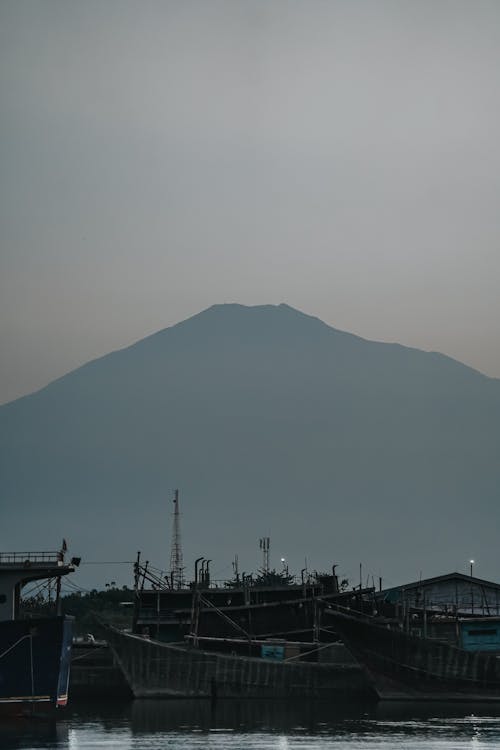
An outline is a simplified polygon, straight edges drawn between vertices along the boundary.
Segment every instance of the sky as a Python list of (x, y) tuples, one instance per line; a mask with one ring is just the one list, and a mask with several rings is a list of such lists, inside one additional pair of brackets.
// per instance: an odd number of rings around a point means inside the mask
[(372, 339), (443, 352), (491, 376), (500, 378), (500, 4), (494, 0), (160, 0), (84, 0), (1, 0), (0, 15), (0, 404), (29, 393), (89, 360), (120, 348), (217, 303), (288, 303), (336, 327)]

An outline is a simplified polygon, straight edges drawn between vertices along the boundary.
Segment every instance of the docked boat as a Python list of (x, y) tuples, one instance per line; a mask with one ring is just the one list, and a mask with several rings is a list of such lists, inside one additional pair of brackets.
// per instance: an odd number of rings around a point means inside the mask
[(328, 635), (322, 616), (323, 609), (330, 602), (338, 602), (355, 610), (362, 609), (373, 590), (340, 590), (334, 569), (331, 574), (310, 574), (302, 583), (297, 584), (276, 573), (256, 579), (247, 576), (245, 580), (233, 580), (214, 586), (205, 572), (201, 576), (196, 569), (194, 580), (184, 587), (174, 588), (137, 562), (134, 592), (133, 632), (159, 641), (176, 643), (191, 638), (196, 641), (206, 639), (262, 638), (271, 637), (295, 641), (326, 640)]
[(500, 629), (500, 618), (494, 617), (467, 619), (464, 623), (456, 622), (459, 629), (463, 625), (463, 638), (460, 644), (424, 637), (407, 632), (400, 625), (378, 618), (351, 612), (333, 604), (327, 611), (327, 616), (347, 647), (363, 667), (369, 681), (379, 698), (385, 700), (500, 701), (500, 659), (487, 640), (496, 639)]
[(167, 643), (106, 627), (106, 638), (134, 696), (138, 698), (289, 698), (321, 698), (344, 695), (361, 695), (367, 693), (366, 681), (357, 664), (346, 658), (342, 649), (339, 659), (337, 644), (311, 644), (286, 642), (276, 639), (252, 640), (236, 639), (220, 639), (215, 650), (205, 648), (191, 642), (177, 644)]
[(33, 618), (21, 616), (21, 591), (24, 585), (30, 582), (54, 578), (59, 591), (61, 577), (73, 571), (76, 565), (64, 561), (64, 548), (58, 552), (30, 552), (0, 553), (0, 713), (12, 715), (30, 715), (50, 712), (65, 706), (68, 700), (68, 688), (72, 639), (72, 618), (59, 615)]
[(263, 556), (261, 569), (256, 577), (239, 573), (237, 556), (233, 564), (235, 576), (231, 581), (213, 582), (210, 576), (210, 560), (200, 557), (195, 561), (193, 581), (185, 583), (179, 524), (179, 495), (175, 490), (170, 575), (141, 563), (140, 552), (134, 567), (134, 612), (131, 632), (126, 632), (104, 625), (104, 636), (135, 697), (258, 698), (315, 698), (334, 694), (341, 695), (366, 693), (366, 682), (359, 666), (338, 640), (337, 634), (323, 622), (322, 613), (329, 603), (338, 601), (355, 609), (364, 607), (366, 590), (346, 590), (348, 582), (339, 583), (333, 566), (331, 573), (321, 574), (302, 571), (299, 584), (283, 562), (282, 572), (271, 570), (269, 564), (270, 539), (266, 536), (259, 541)]
[(332, 601), (340, 601), (355, 608), (364, 604), (366, 591), (340, 591), (335, 573), (310, 576), (299, 585), (293, 583), (292, 576), (271, 575), (254, 580), (237, 578), (221, 586), (212, 586), (205, 566), (195, 566), (195, 578), (188, 586), (174, 588), (137, 561), (135, 568), (135, 609), (131, 633), (105, 626), (104, 636), (135, 697), (260, 698), (316, 698), (333, 694), (342, 695), (367, 694), (366, 681), (359, 666), (338, 640), (338, 635), (323, 621), (323, 611)]
[(362, 609), (368, 592), (373, 593), (373, 589), (359, 590), (347, 590), (347, 580), (339, 583), (334, 564), (328, 573), (309, 572), (304, 567), (298, 583), (282, 558), (283, 570), (270, 570), (270, 537), (262, 537), (259, 542), (262, 558), (262, 566), (257, 575), (240, 573), (237, 555), (233, 563), (234, 576), (232, 580), (212, 581), (210, 571), (211, 560), (200, 557), (195, 560), (193, 580), (186, 584), (180, 533), (179, 490), (174, 491), (170, 573), (152, 567), (148, 561), (142, 564), (140, 551), (134, 566), (134, 592), (133, 633), (164, 642), (177, 643), (191, 638), (195, 644), (202, 638), (214, 639), (257, 638), (271, 637), (296, 641), (319, 641), (322, 636), (321, 611), (328, 601), (337, 601), (354, 609)]

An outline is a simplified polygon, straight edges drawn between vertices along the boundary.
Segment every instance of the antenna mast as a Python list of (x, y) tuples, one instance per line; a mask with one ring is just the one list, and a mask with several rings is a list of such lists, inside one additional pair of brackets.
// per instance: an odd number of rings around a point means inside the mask
[(184, 584), (184, 571), (180, 527), (179, 498), (179, 491), (177, 488), (174, 493), (174, 508), (171, 546), (170, 569), (171, 584), (173, 588), (182, 588)]
[(263, 553), (263, 573), (268, 575), (269, 571), (269, 561), (270, 537), (264, 537), (259, 540), (259, 546)]

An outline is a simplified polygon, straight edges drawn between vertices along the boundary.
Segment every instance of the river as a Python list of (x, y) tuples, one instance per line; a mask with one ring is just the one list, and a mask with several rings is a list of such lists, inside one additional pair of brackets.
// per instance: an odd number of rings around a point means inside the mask
[(118, 703), (74, 703), (56, 723), (37, 720), (0, 722), (0, 749), (5, 750), (37, 750), (52, 748), (72, 750), (198, 750), (204, 748), (216, 748), (222, 750), (326, 750), (332, 748), (345, 748), (349, 750), (366, 750), (373, 748), (416, 750), (478, 748), (500, 748), (500, 706), (493, 705), (348, 703), (336, 704), (298, 702), (220, 701), (214, 706), (207, 702), (183, 700), (175, 701), (137, 700)]

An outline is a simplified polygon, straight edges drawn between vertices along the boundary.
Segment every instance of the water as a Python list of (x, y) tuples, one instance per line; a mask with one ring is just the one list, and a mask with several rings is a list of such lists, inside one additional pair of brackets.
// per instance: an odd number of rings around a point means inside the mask
[(37, 750), (52, 748), (60, 750), (192, 750), (326, 750), (342, 748), (349, 750), (379, 749), (390, 750), (428, 750), (500, 748), (500, 706), (479, 704), (399, 704), (347, 703), (340, 705), (299, 702), (221, 701), (213, 708), (209, 702), (191, 701), (135, 701), (120, 703), (74, 704), (57, 724), (40, 721), (0, 721), (0, 749), (5, 750)]

